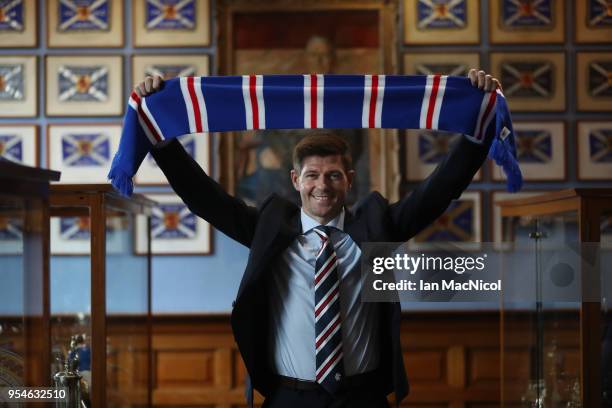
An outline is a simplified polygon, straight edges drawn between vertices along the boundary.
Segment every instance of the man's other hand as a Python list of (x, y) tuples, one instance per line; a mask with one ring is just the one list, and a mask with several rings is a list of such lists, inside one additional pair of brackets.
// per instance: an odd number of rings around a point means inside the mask
[(470, 69), (468, 73), (468, 76), (473, 86), (475, 86), (484, 91), (487, 92), (493, 91), (498, 88), (502, 90), (501, 84), (499, 80), (486, 73), (482, 70)]
[(161, 89), (163, 86), (164, 81), (162, 77), (158, 75), (152, 76), (154, 77), (149, 76), (145, 77), (144, 81), (135, 86), (134, 91), (141, 97), (147, 96)]

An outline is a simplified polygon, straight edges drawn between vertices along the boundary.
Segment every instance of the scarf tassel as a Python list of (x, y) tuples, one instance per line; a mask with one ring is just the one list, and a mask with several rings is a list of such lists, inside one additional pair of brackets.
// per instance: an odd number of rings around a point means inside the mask
[(516, 192), (520, 190), (523, 184), (522, 175), (517, 161), (512, 153), (512, 149), (509, 143), (514, 140), (510, 138), (503, 139), (499, 136), (495, 136), (489, 151), (489, 157), (496, 162), (497, 165), (501, 166), (507, 178), (507, 191), (512, 192)]

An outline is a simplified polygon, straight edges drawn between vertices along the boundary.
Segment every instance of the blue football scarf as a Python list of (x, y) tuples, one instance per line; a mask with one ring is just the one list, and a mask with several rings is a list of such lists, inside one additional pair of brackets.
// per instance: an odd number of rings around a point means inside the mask
[(485, 92), (473, 86), (468, 78), (438, 75), (418, 76), (373, 75), (264, 75), (189, 77), (174, 78), (165, 82), (162, 90), (142, 98), (132, 92), (124, 119), (121, 141), (108, 176), (114, 187), (127, 197), (133, 193), (132, 178), (152, 146), (160, 141), (191, 133), (271, 129), (360, 128), (383, 128), (428, 129), (462, 133), (476, 144), (492, 139), (489, 155), (506, 173), (508, 191), (519, 191), (522, 185), (522, 176), (517, 162), (513, 128), (506, 101), (501, 91)]

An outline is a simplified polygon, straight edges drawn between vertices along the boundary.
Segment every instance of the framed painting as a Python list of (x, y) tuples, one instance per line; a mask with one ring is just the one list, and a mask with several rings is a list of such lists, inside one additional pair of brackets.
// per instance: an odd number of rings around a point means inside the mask
[[(222, 0), (216, 4), (219, 15), (219, 72), (226, 75), (267, 74), (302, 74), (306, 73), (331, 74), (390, 72), (393, 66), (394, 20), (397, 12), (395, 3), (382, 0), (350, 1), (343, 0), (335, 1), (315, 0), (306, 2), (291, 0), (274, 0), (256, 3), (246, 0)], [(294, 130), (254, 131), (221, 135), (220, 144), (221, 162), (226, 164), (221, 173), (221, 181), (228, 191), (252, 204), (259, 204), (273, 191), (297, 203), (299, 196), (291, 184), (289, 175), (293, 146), (303, 137), (313, 130)], [(350, 146), (354, 161), (356, 177), (348, 202), (352, 203), (371, 190), (377, 190), (392, 200), (397, 198), (400, 177), (397, 153), (399, 147), (396, 130), (334, 129)]]
[[(159, 203), (153, 210), (151, 221), (151, 251), (153, 255), (210, 255), (212, 251), (212, 234), (210, 225), (205, 221), (192, 213), (178, 196), (172, 193), (159, 193), (155, 194), (147, 194), (147, 197)], [(136, 221), (135, 238), (135, 254), (140, 255), (145, 255), (147, 250), (147, 242), (146, 238), (147, 226), (146, 217), (138, 216)]]
[(577, 125), (576, 139), (577, 143), (576, 149), (577, 155), (578, 179), (582, 180), (593, 180), (612, 181), (612, 121), (579, 121)]
[(482, 240), (482, 192), (478, 191), (466, 191), (457, 199), (452, 201), (444, 213), (437, 219), (411, 239), (408, 244), (409, 248), (415, 249), (428, 247), (428, 244), (443, 243), (453, 243), (466, 249), (477, 248), (480, 244)]
[(62, 172), (60, 183), (78, 183), (82, 184), (95, 183), (108, 183), (107, 175), (114, 155), (118, 148), (122, 128), (120, 124), (101, 124), (82, 125), (76, 124), (57, 124), (49, 125), (47, 129), (47, 167)]
[[(417, 182), (425, 179), (447, 155), (453, 145), (459, 141), (464, 136), (460, 133), (420, 130), (407, 130), (405, 138), (406, 153), (405, 168), (406, 179), (410, 182)], [(478, 181), (482, 180), (482, 169), (475, 174), (473, 180)]]
[(404, 23), (403, 28), (405, 44), (413, 45), (426, 44), (477, 44), (480, 40), (480, 25), (479, 20), (480, 0), (404, 0)]
[(576, 89), (578, 110), (585, 111), (612, 111), (612, 56), (610, 52), (597, 52), (585, 53), (579, 52), (577, 55), (577, 74)]
[(123, 60), (122, 56), (111, 55), (105, 56), (95, 55), (90, 56), (46, 56), (46, 115), (51, 116), (119, 116), (123, 114), (123, 78), (122, 74)]
[(32, 117), (36, 116), (38, 111), (37, 72), (37, 56), (22, 55), (16, 56), (0, 55), (0, 117)]
[[(211, 174), (211, 162), (210, 133), (197, 133), (195, 134), (188, 134), (178, 137), (179, 140), (187, 152), (191, 155), (207, 174)], [(152, 156), (149, 153), (142, 163), (135, 177), (135, 183), (139, 185), (166, 185), (168, 184), (165, 176), (156, 163)]]
[(576, 42), (591, 43), (609, 43), (612, 36), (612, 15), (610, 2), (605, 0), (584, 0), (575, 3), (575, 36)]
[[(565, 181), (567, 177), (566, 144), (565, 123), (561, 121), (516, 121), (513, 124), (516, 138), (517, 156), (524, 181)], [(505, 181), (506, 177), (500, 167), (491, 164), (491, 173), (494, 181)]]
[(195, 76), (205, 76), (209, 74), (209, 57), (206, 55), (197, 55), (192, 54), (188, 55), (134, 55), (132, 58), (132, 88), (143, 80), (147, 76), (159, 75), (165, 79), (169, 79), (174, 77)]
[(491, 53), (491, 73), (501, 81), (505, 96), (512, 111), (564, 111), (566, 106), (565, 81), (565, 57), (563, 53), (536, 52), (530, 53), (512, 53)]
[(39, 161), (38, 127), (34, 125), (14, 125), (0, 125), (0, 157), (21, 164), (33, 167), (39, 167)]
[(403, 73), (409, 75), (430, 75), (437, 74), (459, 76), (467, 76), (469, 69), (473, 68), (480, 69), (480, 57), (478, 53), (405, 53), (403, 60)]
[[(50, 250), (52, 255), (91, 255), (91, 232), (90, 217), (86, 216), (62, 217), (54, 217), (50, 217)], [(122, 218), (118, 217), (108, 217), (106, 221), (106, 253), (115, 254), (125, 252), (124, 248), (127, 243), (125, 238), (120, 232), (125, 229)]]
[(123, 2), (119, 0), (49, 0), (47, 4), (47, 43), (50, 48), (63, 47), (85, 47), (89, 48), (106, 47), (123, 47), (124, 43)]
[(545, 191), (540, 190), (538, 191), (525, 191), (514, 193), (503, 191), (495, 191), (491, 192), (491, 198), (490, 202), (491, 206), (489, 214), (491, 214), (490, 225), (491, 240), (495, 243), (502, 243), (503, 235), (503, 230), (501, 212), (501, 207), (496, 204), (500, 201), (526, 198), (545, 193)]
[(133, 46), (138, 47), (201, 47), (210, 45), (210, 5), (209, 0), (134, 0), (132, 4), (133, 24)]
[(37, 0), (0, 0), (0, 48), (16, 48), (37, 47), (38, 43), (37, 20)]
[(565, 3), (561, 0), (520, 1), (512, 0), (489, 0), (489, 30), (491, 42), (495, 44), (509, 44), (514, 43), (518, 44), (541, 43), (564, 43), (565, 27)]

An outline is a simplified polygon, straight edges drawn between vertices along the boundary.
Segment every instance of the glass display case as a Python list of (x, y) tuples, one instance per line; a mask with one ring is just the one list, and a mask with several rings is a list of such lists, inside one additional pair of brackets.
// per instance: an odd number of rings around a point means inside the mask
[(612, 242), (612, 189), (567, 189), (518, 199), (499, 201), (502, 219), (502, 237), (509, 261), (501, 263), (504, 282), (501, 310), (501, 399), (503, 407), (612, 407), (612, 331), (608, 327), (610, 320), (609, 302), (612, 297), (612, 280), (610, 273)]
[[(47, 295), (48, 281), (49, 232), (48, 209), (49, 182), (58, 180), (61, 173), (23, 166), (0, 158), (0, 387), (19, 386), (48, 386), (50, 382), (49, 371), (49, 300)], [(0, 399), (0, 407), (4, 405)]]
[[(73, 361), (81, 378), (79, 383), (82, 399), (94, 408), (119, 407), (142, 407), (151, 405), (151, 288), (150, 217), (155, 203), (138, 194), (127, 199), (114, 191), (110, 185), (63, 185), (51, 186), (50, 213), (51, 258), (50, 263), (50, 323), (53, 372), (60, 376), (66, 375), (65, 360)], [(136, 242), (140, 248), (146, 248), (145, 255), (135, 253)]]

